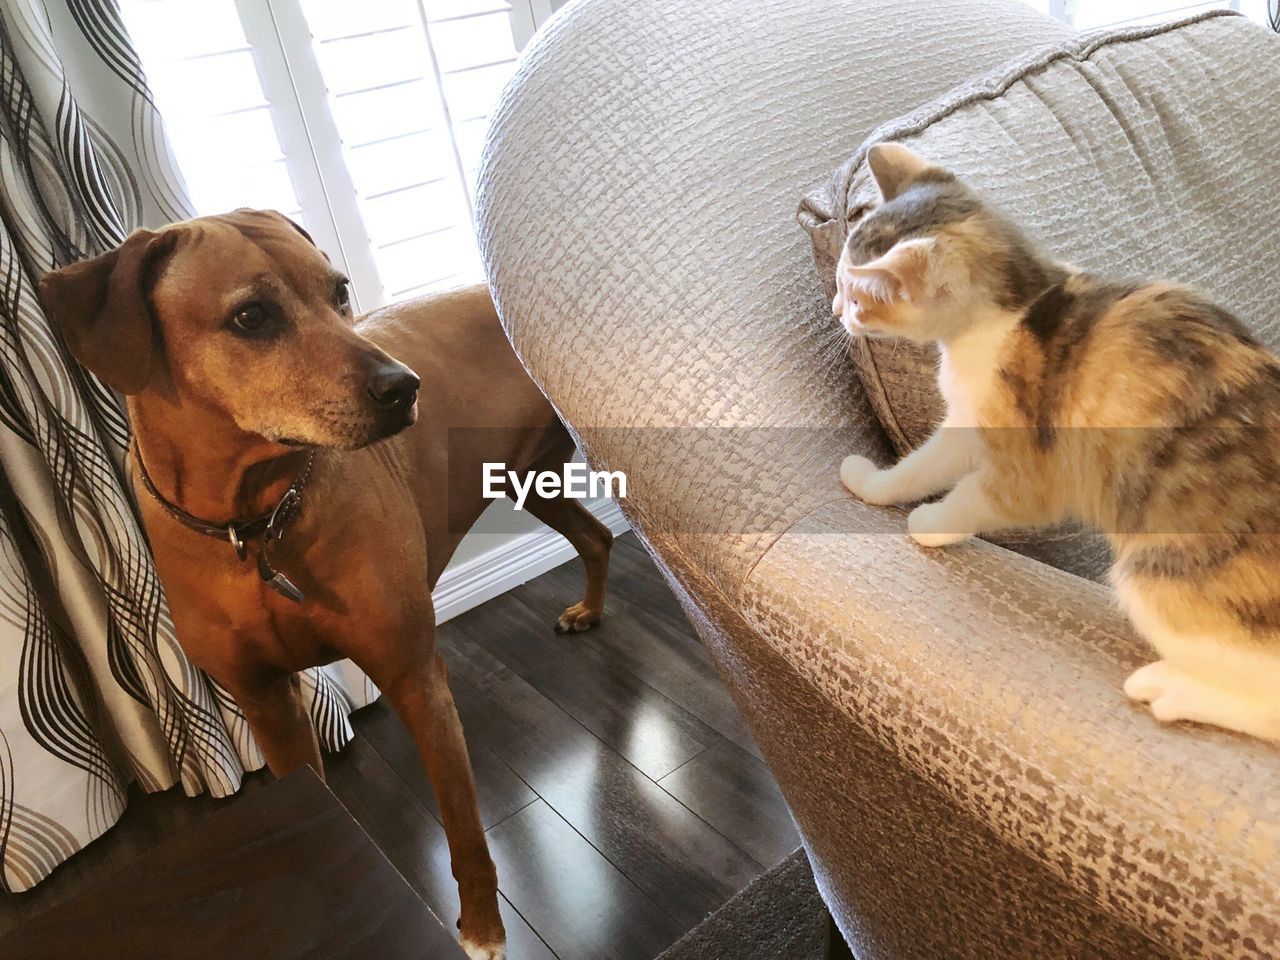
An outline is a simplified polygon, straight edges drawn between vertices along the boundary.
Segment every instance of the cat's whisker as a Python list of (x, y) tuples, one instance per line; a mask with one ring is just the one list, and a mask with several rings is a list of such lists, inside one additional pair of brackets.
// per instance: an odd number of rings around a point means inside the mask
[(819, 366), (825, 376), (837, 368), (843, 357), (847, 355), (851, 339), (847, 331), (841, 326), (837, 326), (827, 336), (819, 348)]
[(852, 341), (851, 335), (841, 326), (819, 355), (819, 365), (825, 379), (838, 369), (843, 361), (847, 358)]

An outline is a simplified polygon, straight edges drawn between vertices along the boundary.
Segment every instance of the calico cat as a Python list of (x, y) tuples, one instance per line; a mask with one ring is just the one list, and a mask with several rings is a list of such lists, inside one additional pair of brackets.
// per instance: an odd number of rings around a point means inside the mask
[(1235, 319), (1194, 289), (1166, 282), (1117, 282), (1080, 271), (1044, 256), (1020, 229), (950, 174), (899, 144), (873, 146), (867, 158), (882, 201), (851, 229), (838, 269), (834, 311), (850, 334), (937, 342), (942, 350), (937, 384), (946, 403), (946, 418), (928, 441), (888, 470), (858, 455), (842, 462), (839, 476), (852, 493), (871, 504), (912, 503), (949, 490), (942, 499), (915, 507), (908, 516), (908, 533), (923, 546), (945, 546), (975, 534), (1075, 520), (1101, 529), (1115, 556), (1110, 576), (1124, 611), (1161, 658), (1130, 675), (1123, 690), (1163, 721), (1191, 720), (1280, 741), (1280, 362)]

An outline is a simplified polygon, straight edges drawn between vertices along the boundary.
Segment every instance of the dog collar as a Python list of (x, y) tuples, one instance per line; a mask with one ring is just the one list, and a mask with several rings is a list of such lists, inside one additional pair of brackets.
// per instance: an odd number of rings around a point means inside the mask
[(130, 452), (148, 493), (173, 518), (197, 533), (230, 543), (241, 561), (247, 559), (247, 543), (259, 538), (263, 539), (257, 560), (258, 572), (264, 582), (286, 598), (298, 602), (306, 596), (291, 580), (272, 566), (268, 556), (268, 545), (281, 539), (289, 523), (301, 512), (304, 491), (310, 476), (315, 458), (315, 450), (310, 451), (302, 471), (271, 509), (249, 520), (214, 523), (192, 515), (167, 499), (158, 489), (147, 470), (135, 439), (130, 445)]

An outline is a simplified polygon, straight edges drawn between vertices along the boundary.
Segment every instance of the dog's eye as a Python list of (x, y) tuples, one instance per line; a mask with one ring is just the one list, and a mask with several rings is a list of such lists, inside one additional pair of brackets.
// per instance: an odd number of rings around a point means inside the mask
[(245, 332), (253, 333), (260, 332), (268, 322), (268, 314), (263, 304), (254, 302), (240, 307), (232, 317), (232, 322), (236, 328)]
[(345, 277), (341, 277), (336, 280), (335, 295), (335, 301), (340, 309), (344, 309), (350, 305), (350, 299), (349, 280)]

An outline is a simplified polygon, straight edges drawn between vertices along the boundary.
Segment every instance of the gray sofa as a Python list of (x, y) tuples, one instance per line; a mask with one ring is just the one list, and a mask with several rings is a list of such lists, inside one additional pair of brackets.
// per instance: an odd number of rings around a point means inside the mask
[[(1163, 728), (1119, 693), (1123, 677), (1149, 657), (1091, 571), (1041, 539), (925, 552), (906, 538), (902, 511), (861, 505), (840, 488), (836, 466), (851, 451), (887, 460), (895, 437), (847, 358), (836, 354), (822, 265), (838, 247), (858, 182), (856, 161), (831, 177), (879, 125), (887, 137), (917, 138), (1012, 200), (1013, 212), (1079, 262), (1201, 281), (1249, 319), (1252, 310), (1262, 336), (1273, 338), (1274, 224), (1280, 220), (1279, 153), (1261, 106), (1256, 126), (1210, 108), (1194, 123), (1141, 81), (1148, 50), (1112, 44), (1095, 56), (1087, 42), (1014, 0), (760, 0), (755, 1), (581, 0), (566, 7), (528, 52), (493, 121), (479, 188), (482, 245), (499, 308), (516, 349), (598, 467), (628, 472), (626, 510), (707, 644), (788, 798), (825, 899), (858, 958), (1280, 957), (1280, 749), (1192, 726)], [(1207, 21), (1172, 39), (1172, 76), (1270, 84), (1280, 53), (1247, 25)], [(1076, 70), (1111, 139), (1131, 143), (1144, 193), (1125, 192), (1104, 149), (1073, 128), (1071, 101), (1047, 112), (1066, 134), (1018, 125), (1016, 107), (1033, 112), (1052, 62)], [(1201, 175), (1217, 212), (1199, 209), (1184, 190)], [(817, 183), (803, 214), (810, 237), (794, 223), (800, 195)], [(962, 96), (948, 90), (986, 74)]]

